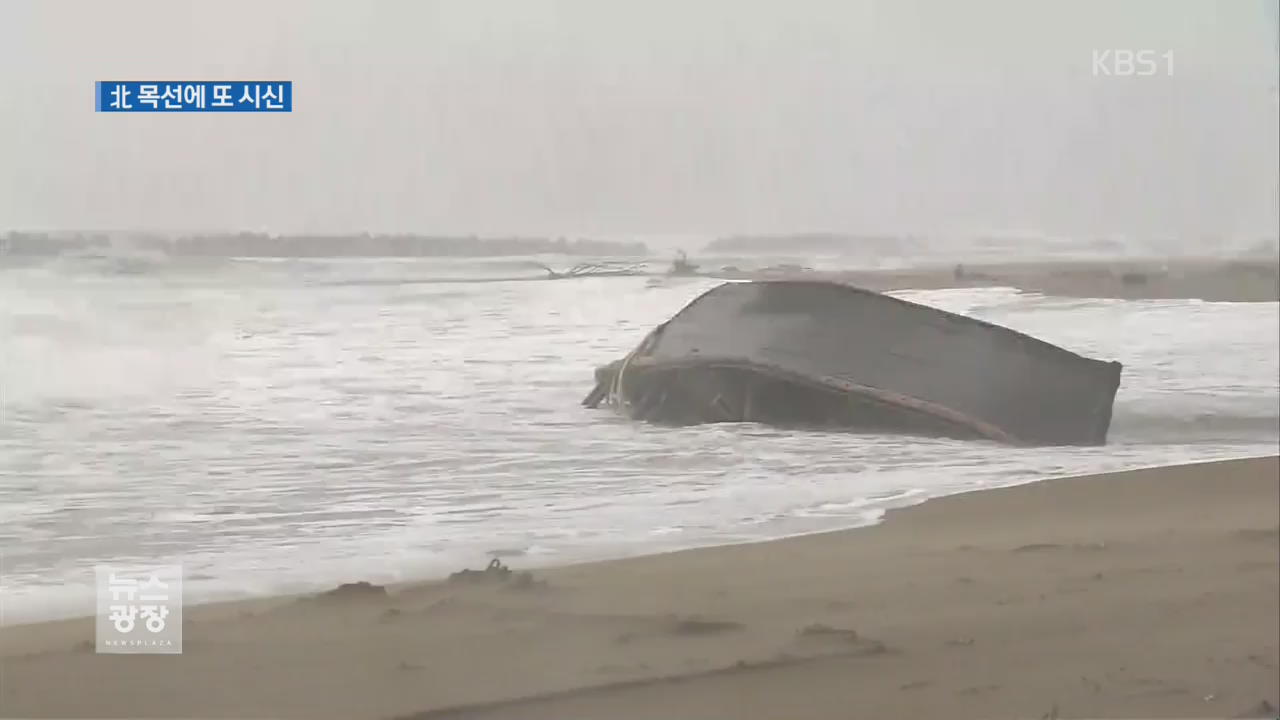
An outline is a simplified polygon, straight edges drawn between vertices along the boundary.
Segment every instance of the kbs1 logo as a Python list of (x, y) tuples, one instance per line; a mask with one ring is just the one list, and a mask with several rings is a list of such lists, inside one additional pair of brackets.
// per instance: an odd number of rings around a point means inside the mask
[(1174, 54), (1172, 50), (1160, 51), (1150, 50), (1113, 49), (1094, 49), (1092, 56), (1092, 74), (1096, 77), (1143, 77), (1161, 75), (1173, 76), (1174, 72)]

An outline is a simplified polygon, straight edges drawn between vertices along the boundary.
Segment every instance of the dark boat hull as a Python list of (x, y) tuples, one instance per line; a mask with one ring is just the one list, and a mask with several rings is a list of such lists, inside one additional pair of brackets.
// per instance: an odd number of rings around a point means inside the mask
[(705, 293), (649, 334), (629, 356), (597, 369), (597, 385), (583, 402), (592, 407), (604, 402), (637, 419), (680, 424), (743, 421), (987, 439), (1019, 445), (1093, 445), (1105, 443), (1122, 365), (1092, 359), (997, 325), (838, 283), (778, 281), (724, 284)]

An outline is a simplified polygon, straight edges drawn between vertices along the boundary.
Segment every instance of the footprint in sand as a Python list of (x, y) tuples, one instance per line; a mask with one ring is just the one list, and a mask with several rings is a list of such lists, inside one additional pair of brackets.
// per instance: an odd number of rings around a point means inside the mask
[(745, 630), (747, 625), (736, 621), (696, 618), (666, 617), (655, 625), (644, 629), (626, 632), (616, 637), (615, 641), (624, 644), (646, 637), (691, 637), (712, 636)]
[(1106, 542), (1095, 542), (1093, 543), (1077, 543), (1070, 545), (1065, 545), (1054, 543), (1033, 543), (1019, 546), (1012, 549), (1011, 552), (1016, 553), (1041, 552), (1056, 550), (1091, 551), (1100, 551), (1108, 549)]
[(903, 691), (907, 691), (923, 689), (932, 685), (932, 681), (920, 680), (907, 683), (899, 686), (899, 690)]
[(989, 684), (991, 685), (970, 686), (957, 691), (957, 695), (968, 696), (985, 695), (1000, 689), (999, 685)]
[(667, 627), (667, 632), (674, 635), (685, 636), (715, 635), (727, 632), (743, 630), (746, 626), (742, 623), (731, 621), (695, 619), (677, 619)]
[(1062, 549), (1062, 545), (1050, 543), (1033, 543), (1015, 547), (1010, 551), (1014, 553), (1039, 552), (1050, 550)]
[(1280, 538), (1280, 527), (1275, 527), (1271, 528), (1251, 528), (1239, 530), (1236, 534), (1242, 538), (1252, 540), (1259, 540), (1273, 542)]

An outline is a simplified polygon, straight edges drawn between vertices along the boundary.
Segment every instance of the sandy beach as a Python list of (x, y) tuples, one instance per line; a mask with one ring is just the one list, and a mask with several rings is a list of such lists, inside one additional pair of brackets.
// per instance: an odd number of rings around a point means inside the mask
[(785, 270), (709, 272), (714, 276), (730, 279), (824, 279), (844, 282), (882, 292), (910, 289), (939, 289), (965, 287), (1011, 287), (1027, 292), (1066, 297), (1136, 299), (1195, 299), (1231, 302), (1275, 302), (1280, 299), (1280, 261), (1275, 258), (1237, 259), (1135, 259), (1130, 260), (1066, 261), (967, 264), (962, 266), (927, 266), (897, 270), (869, 270), (797, 272)]
[(620, 718), (1042, 717), (1055, 711), (1062, 717), (1233, 717), (1280, 701), (1277, 633), (1280, 483), (1276, 456), (1064, 479), (945, 498), (891, 513), (879, 526), (754, 544), (712, 548), (522, 573), (470, 575), (467, 579), (187, 608), (183, 655), (116, 656), (94, 654), (90, 618), (0, 629), (0, 717)]

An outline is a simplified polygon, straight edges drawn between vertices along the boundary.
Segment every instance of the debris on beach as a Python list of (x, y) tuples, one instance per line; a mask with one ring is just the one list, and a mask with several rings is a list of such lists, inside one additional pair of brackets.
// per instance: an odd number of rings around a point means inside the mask
[(595, 370), (595, 385), (582, 402), (591, 409), (605, 404), (633, 419), (678, 425), (724, 422), (756, 422), (779, 426), (831, 428), (989, 440), (1014, 445), (1105, 445), (1122, 364), (1088, 358), (1008, 328), (844, 284), (821, 281), (778, 280), (723, 284), (703, 294), (649, 333), (629, 354)]
[(363, 581), (349, 583), (343, 583), (332, 589), (317, 593), (296, 598), (293, 602), (271, 611), (275, 612), (298, 606), (319, 606), (352, 602), (356, 602), (367, 599), (378, 600), (386, 600), (389, 596), (385, 586)]
[(820, 623), (815, 623), (806, 626), (797, 631), (797, 639), (812, 641), (833, 642), (842, 649), (839, 654), (849, 656), (871, 656), (885, 654), (891, 652), (890, 648), (881, 641), (863, 637), (855, 629), (836, 627)]
[(532, 589), (546, 586), (546, 582), (534, 579), (532, 573), (527, 571), (515, 573), (499, 559), (494, 557), (484, 570), (465, 569), (452, 573), (447, 580), (452, 583), (460, 582), (482, 584), (504, 584), (512, 589)]
[(365, 581), (360, 581), (352, 583), (344, 583), (333, 589), (318, 594), (314, 599), (321, 600), (344, 600), (371, 597), (383, 598), (387, 596), (387, 590), (385, 586), (375, 584)]

